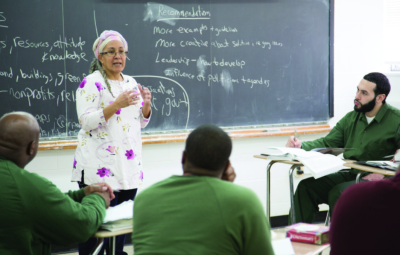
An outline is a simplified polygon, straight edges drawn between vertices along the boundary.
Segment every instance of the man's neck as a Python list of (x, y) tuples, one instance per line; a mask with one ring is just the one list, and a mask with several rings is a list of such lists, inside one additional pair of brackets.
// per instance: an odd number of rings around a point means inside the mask
[(6, 153), (4, 153), (4, 149), (3, 151), (1, 147), (0, 148), (0, 157), (1, 157), (14, 163), (19, 167), (23, 169), (24, 169), (27, 163), (18, 155), (21, 155), (17, 152), (14, 152), (14, 154)]
[(213, 177), (221, 179), (222, 177), (222, 173), (221, 171), (217, 171), (209, 170), (198, 168), (186, 168), (188, 169), (184, 169), (184, 176), (206, 176)]
[(375, 106), (372, 111), (368, 112), (365, 113), (366, 116), (372, 118), (370, 117), (375, 117), (383, 105), (383, 103), (382, 103), (378, 105), (375, 105)]

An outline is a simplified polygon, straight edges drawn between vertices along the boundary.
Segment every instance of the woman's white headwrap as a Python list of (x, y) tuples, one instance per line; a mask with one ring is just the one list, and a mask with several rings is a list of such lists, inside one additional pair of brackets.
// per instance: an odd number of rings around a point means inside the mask
[(111, 30), (107, 30), (103, 31), (99, 38), (96, 39), (93, 45), (93, 50), (94, 54), (98, 60), (98, 55), (102, 52), (103, 52), (104, 47), (106, 46), (108, 42), (115, 40), (121, 41), (123, 44), (125, 52), (126, 51), (128, 51), (128, 44), (124, 38), (119, 32)]

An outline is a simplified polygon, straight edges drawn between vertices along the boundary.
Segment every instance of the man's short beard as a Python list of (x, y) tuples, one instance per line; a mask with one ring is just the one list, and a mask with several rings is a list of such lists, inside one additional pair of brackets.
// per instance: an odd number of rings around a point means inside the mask
[(364, 113), (372, 111), (376, 104), (376, 95), (372, 100), (365, 104), (364, 105), (362, 104), (357, 100), (354, 101), (357, 101), (360, 105), (359, 109), (355, 104), (354, 109), (357, 112), (362, 112)]

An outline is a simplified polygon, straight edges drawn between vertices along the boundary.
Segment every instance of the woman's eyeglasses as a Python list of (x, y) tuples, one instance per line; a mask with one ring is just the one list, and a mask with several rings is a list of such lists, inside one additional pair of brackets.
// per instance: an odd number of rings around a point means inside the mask
[(118, 54), (117, 53), (122, 57), (126, 56), (128, 53), (128, 51), (124, 51), (120, 50), (122, 51), (111, 51), (103, 52), (99, 53), (104, 55), (105, 54), (110, 57), (114, 57)]

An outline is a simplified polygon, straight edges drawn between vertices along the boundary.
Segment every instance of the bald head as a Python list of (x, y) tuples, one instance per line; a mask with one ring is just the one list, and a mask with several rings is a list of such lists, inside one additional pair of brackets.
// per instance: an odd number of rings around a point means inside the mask
[(0, 119), (0, 156), (4, 157), (12, 161), (22, 168), (33, 159), (37, 151), (40, 128), (38, 123), (34, 116), (25, 112), (14, 112), (3, 115)]

